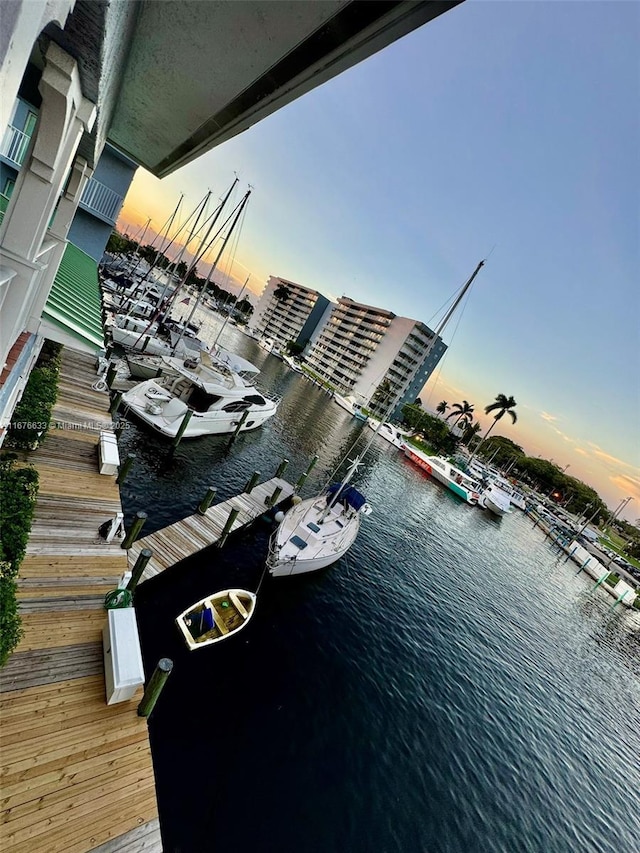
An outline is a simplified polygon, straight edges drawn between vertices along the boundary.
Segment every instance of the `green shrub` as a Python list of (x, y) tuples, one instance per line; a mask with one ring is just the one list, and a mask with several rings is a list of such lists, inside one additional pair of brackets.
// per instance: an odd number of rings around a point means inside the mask
[(32, 466), (16, 467), (14, 454), (6, 454), (0, 458), (0, 490), (2, 497), (0, 504), (0, 667), (5, 664), (9, 655), (19, 643), (22, 633), (16, 598), (16, 577), (26, 549), (34, 511), (38, 487), (38, 473)]
[(56, 400), (60, 365), (60, 345), (46, 341), (28, 380), (21, 399), (15, 409), (7, 437), (7, 445), (21, 449), (32, 450), (36, 448), (48, 430), (51, 418), (51, 412)]

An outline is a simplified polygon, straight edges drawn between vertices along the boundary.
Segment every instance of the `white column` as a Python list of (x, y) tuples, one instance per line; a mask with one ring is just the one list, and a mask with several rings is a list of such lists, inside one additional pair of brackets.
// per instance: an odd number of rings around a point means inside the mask
[(83, 132), (91, 130), (96, 116), (96, 107), (82, 95), (79, 73), (75, 60), (52, 42), (46, 54), (46, 63), (39, 86), (43, 98), (37, 125), (25, 163), (18, 176), (9, 207), (5, 215), (1, 234), (2, 248), (30, 260), (37, 258), (49, 222), (67, 177)]
[[(3, 265), (16, 273), (7, 287), (0, 320), (0, 365), (5, 361), (8, 351), (22, 330), (37, 331), (41, 311), (46, 301), (62, 255), (60, 251), (54, 251), (67, 234), (64, 228), (70, 212), (70, 206), (63, 203), (57, 234), (47, 234), (47, 229), (66, 180), (83, 133), (91, 130), (96, 114), (96, 107), (82, 95), (79, 73), (75, 60), (52, 42), (47, 51), (45, 68), (39, 85), (42, 101), (38, 122), (25, 163), (19, 174), (0, 232), (0, 249)], [(81, 174), (70, 183), (72, 205), (86, 169), (80, 164)]]

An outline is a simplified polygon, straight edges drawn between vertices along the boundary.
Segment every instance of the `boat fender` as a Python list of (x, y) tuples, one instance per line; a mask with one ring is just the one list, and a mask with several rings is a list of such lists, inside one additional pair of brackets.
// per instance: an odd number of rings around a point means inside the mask
[(291, 500), (292, 500), (292, 504), (295, 505), (299, 504), (302, 500), (299, 495), (294, 495)]
[(284, 514), (285, 513), (280, 510), (275, 514), (274, 518), (276, 522), (281, 523), (284, 518)]

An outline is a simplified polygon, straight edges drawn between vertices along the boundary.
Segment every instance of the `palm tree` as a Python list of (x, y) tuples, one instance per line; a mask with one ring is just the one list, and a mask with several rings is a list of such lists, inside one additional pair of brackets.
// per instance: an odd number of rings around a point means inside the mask
[(485, 414), (496, 411), (493, 422), (489, 427), (477, 446), (474, 451), (470, 459), (474, 458), (480, 447), (485, 441), (498, 421), (508, 412), (514, 424), (517, 422), (517, 415), (513, 410), (517, 404), (515, 400), (512, 396), (507, 397), (505, 394), (498, 394), (495, 399), (494, 403), (490, 404), (485, 407)]
[(464, 430), (462, 438), (462, 443), (470, 447), (472, 440), (477, 434), (481, 429), (480, 423), (476, 421), (472, 426), (471, 420), (467, 420), (464, 426)]
[(474, 411), (474, 406), (464, 399), (462, 403), (453, 404), (451, 413), (447, 416), (446, 420), (448, 420), (452, 417), (457, 416), (452, 426), (453, 429), (461, 419), (465, 419), (467, 421), (472, 420), (472, 416)]
[(280, 282), (280, 283), (275, 289), (273, 294), (274, 298), (280, 301), (285, 302), (289, 299), (290, 294), (289, 290), (284, 283)]
[(448, 402), (444, 400), (440, 402), (436, 408), (436, 412), (440, 414), (443, 415), (449, 406)]
[(262, 336), (266, 335), (268, 327), (269, 327), (274, 317), (278, 303), (285, 303), (291, 295), (289, 290), (283, 282), (280, 282), (274, 290), (273, 297), (276, 301), (274, 301), (266, 321), (263, 320), (264, 326), (263, 324)]

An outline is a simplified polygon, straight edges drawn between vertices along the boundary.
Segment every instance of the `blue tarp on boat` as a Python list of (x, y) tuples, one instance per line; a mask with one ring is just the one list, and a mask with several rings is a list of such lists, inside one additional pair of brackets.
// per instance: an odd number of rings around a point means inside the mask
[(354, 509), (359, 510), (366, 502), (366, 498), (354, 487), (350, 485), (343, 486), (341, 482), (329, 485), (327, 502), (329, 502), (336, 493), (339, 492), (338, 500), (346, 503)]

